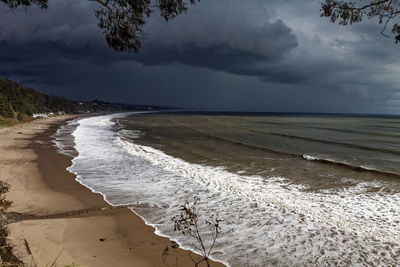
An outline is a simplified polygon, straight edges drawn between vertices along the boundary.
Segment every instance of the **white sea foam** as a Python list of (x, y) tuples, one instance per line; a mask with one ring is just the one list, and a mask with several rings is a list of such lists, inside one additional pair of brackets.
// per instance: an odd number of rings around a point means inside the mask
[[(79, 156), (75, 158), (69, 170), (77, 175), (77, 180), (95, 191), (103, 194), (108, 202), (114, 205), (133, 204), (133, 210), (157, 229), (157, 233), (171, 237), (186, 247), (190, 247), (191, 241), (173, 231), (171, 218), (179, 212), (178, 208), (190, 196), (196, 195), (200, 197), (201, 214), (217, 214), (222, 220), (222, 235), (214, 251), (213, 257), (235, 266), (246, 264), (258, 266), (287, 265), (293, 266), (316, 265), (369, 265), (380, 266), (395, 265), (400, 262), (400, 207), (400, 194), (369, 190), (377, 186), (382, 186), (382, 182), (359, 182), (349, 187), (312, 192), (306, 191), (307, 187), (291, 183), (290, 179), (282, 177), (265, 177), (244, 176), (227, 172), (224, 168), (192, 164), (170, 156), (154, 148), (135, 144), (120, 136), (111, 120), (123, 115), (110, 115), (79, 120), (79, 125), (73, 134)], [(141, 134), (137, 131), (129, 133), (131, 138)]]
[(76, 156), (76, 152), (74, 148), (75, 144), (74, 142), (74, 138), (72, 134), (78, 125), (78, 121), (75, 119), (68, 122), (64, 125), (58, 129), (54, 135), (52, 140), (55, 145), (56, 146), (58, 151), (62, 154), (72, 157)]
[(317, 160), (317, 158), (313, 156), (304, 154), (302, 157), (304, 158), (302, 159), (308, 160), (312, 160), (310, 161), (314, 160)]

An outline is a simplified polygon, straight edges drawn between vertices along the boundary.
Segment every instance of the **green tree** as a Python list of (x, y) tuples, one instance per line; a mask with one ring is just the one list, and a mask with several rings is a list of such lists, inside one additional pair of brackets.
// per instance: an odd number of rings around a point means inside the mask
[(340, 25), (347, 25), (361, 22), (364, 17), (373, 18), (378, 18), (379, 24), (383, 25), (381, 33), (386, 36), (390, 36), (385, 33), (388, 25), (391, 25), (391, 31), (394, 37), (396, 43), (400, 43), (400, 25), (394, 21), (400, 13), (400, 4), (399, 0), (379, 0), (357, 1), (330, 0), (326, 0), (321, 3), (321, 17), (328, 17), (334, 23), (338, 21)]
[[(145, 32), (142, 30), (147, 18), (153, 13), (158, 10), (161, 16), (167, 21), (185, 12), (189, 5), (193, 5), (200, 0), (109, 0), (86, 0), (98, 3), (98, 7), (95, 11), (95, 15), (98, 20), (98, 26), (102, 29), (109, 46), (115, 50), (120, 51), (132, 51), (137, 53), (141, 47), (142, 42), (145, 37)], [(41, 9), (48, 9), (48, 0), (1, 0), (9, 9), (28, 8), (32, 6), (37, 6)]]

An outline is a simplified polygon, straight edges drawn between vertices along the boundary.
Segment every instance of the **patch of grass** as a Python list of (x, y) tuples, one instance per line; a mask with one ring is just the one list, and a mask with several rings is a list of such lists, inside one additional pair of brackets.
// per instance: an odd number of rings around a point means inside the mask
[(15, 125), (14, 124), (11, 119), (7, 118), (4, 117), (0, 115), (0, 127), (4, 127), (9, 126)]

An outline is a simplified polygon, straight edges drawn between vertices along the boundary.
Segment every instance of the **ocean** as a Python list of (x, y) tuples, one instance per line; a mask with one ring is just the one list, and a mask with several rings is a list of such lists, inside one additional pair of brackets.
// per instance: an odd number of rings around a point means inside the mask
[[(221, 235), (212, 253), (212, 258), (223, 262), (230, 266), (304, 266), (308, 265), (337, 266), (393, 266), (400, 264), (400, 117), (309, 114), (213, 113), (171, 112), (167, 113), (148, 112), (144, 113), (116, 114), (73, 120), (59, 129), (54, 137), (60, 152), (72, 157), (72, 166), (67, 169), (77, 175), (77, 181), (99, 193), (112, 205), (129, 205), (133, 211), (156, 229), (156, 233), (171, 238), (190, 250), (192, 239), (174, 231), (172, 217), (179, 214), (179, 207), (187, 201), (197, 196), (200, 219), (213, 214), (221, 220)], [(206, 242), (210, 240), (206, 227), (201, 226)]]

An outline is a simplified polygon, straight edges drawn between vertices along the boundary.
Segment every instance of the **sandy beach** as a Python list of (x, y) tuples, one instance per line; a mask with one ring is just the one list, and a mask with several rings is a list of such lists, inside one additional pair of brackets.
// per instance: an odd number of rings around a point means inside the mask
[[(179, 248), (169, 239), (155, 235), (152, 227), (146, 225), (143, 220), (132, 212), (126, 207), (112, 207), (105, 202), (100, 194), (94, 194), (87, 188), (75, 181), (75, 176), (65, 169), (71, 165), (71, 158), (58, 153), (51, 141), (51, 136), (57, 128), (73, 116), (63, 116), (55, 118), (38, 120), (5, 129), (0, 129), (0, 179), (10, 184), (11, 188), (6, 198), (14, 202), (8, 212), (15, 212), (16, 222), (9, 224), (9, 240), (14, 246), (14, 253), (28, 266), (44, 266), (55, 259), (60, 254), (56, 266), (63, 266), (73, 264), (82, 266), (194, 266), (188, 255), (190, 252)], [(169, 248), (165, 264), (162, 257), (165, 247)], [(23, 241), (26, 240), (32, 253), (30, 256)], [(212, 266), (224, 266), (221, 264), (212, 262)]]

